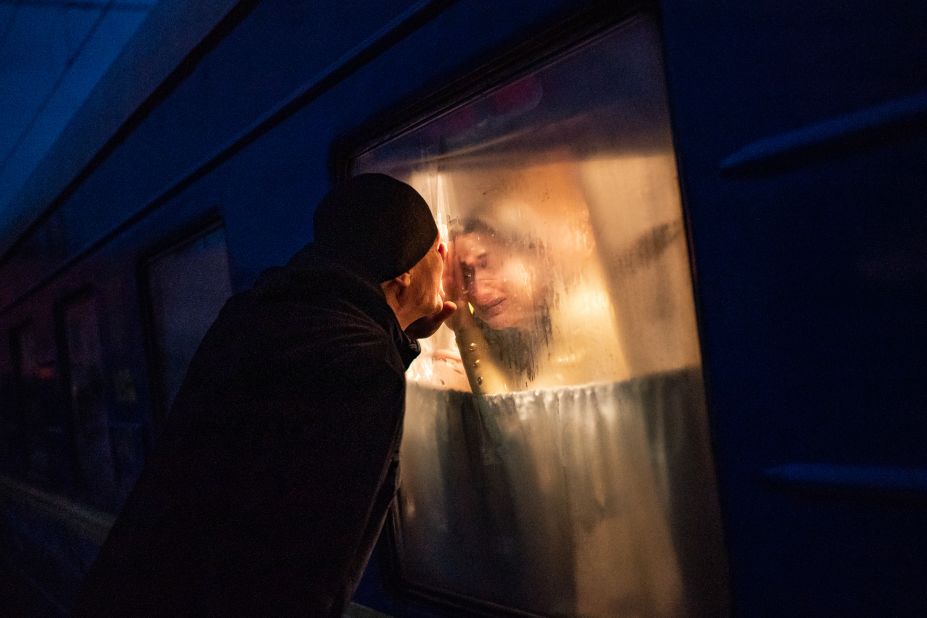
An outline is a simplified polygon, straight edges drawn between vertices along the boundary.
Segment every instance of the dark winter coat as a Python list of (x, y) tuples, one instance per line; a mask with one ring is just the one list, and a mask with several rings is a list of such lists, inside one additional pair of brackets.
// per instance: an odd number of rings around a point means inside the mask
[(87, 616), (266, 615), (339, 616), (356, 585), (375, 542), (396, 489), (405, 390), (404, 371), (419, 352), (417, 344), (403, 333), (380, 288), (339, 266), (319, 259), (309, 248), (285, 267), (265, 272), (253, 289), (230, 299), (207, 334), (195, 356), (153, 456), (127, 502), (82, 590), (74, 613)]

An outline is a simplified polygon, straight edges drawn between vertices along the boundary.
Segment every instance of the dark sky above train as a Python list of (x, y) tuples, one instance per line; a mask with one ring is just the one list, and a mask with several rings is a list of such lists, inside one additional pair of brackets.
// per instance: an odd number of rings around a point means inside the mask
[(0, 225), (7, 215), (7, 206), (51, 147), (63, 129), (143, 21), (158, 0), (0, 0)]

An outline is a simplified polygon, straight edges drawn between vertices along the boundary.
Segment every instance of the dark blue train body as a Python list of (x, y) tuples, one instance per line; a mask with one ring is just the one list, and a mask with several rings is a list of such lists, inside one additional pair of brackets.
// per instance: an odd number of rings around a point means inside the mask
[[(3, 391), (0, 424), (0, 537), (6, 562), (64, 612), (153, 446), (188, 357), (226, 296), (247, 288), (264, 268), (284, 262), (312, 237), (312, 209), (334, 179), (369, 164), (361, 157), (432, 123), (488, 93), (518, 82), (600, 40), (621, 40), (624, 25), (644, 21), (657, 38), (656, 54), (639, 79), (664, 81), (697, 323), (709, 446), (720, 509), (719, 577), (695, 585), (714, 589), (711, 603), (645, 610), (659, 616), (707, 607), (742, 615), (922, 615), (927, 609), (927, 379), (927, 215), (923, 204), (927, 190), (927, 5), (918, 2), (742, 3), (424, 0), (359, 3), (212, 0), (204, 3), (161, 2), (18, 198), (13, 220), (0, 241), (0, 369)], [(381, 543), (356, 596), (358, 604), (396, 616), (543, 613), (543, 609), (402, 577), (394, 540)], [(596, 109), (608, 102), (593, 67), (575, 80), (575, 99)], [(458, 113), (462, 136), (510, 117), (467, 118)], [(520, 111), (533, 91), (516, 88), (494, 102)], [(582, 598), (581, 581), (569, 593)]]

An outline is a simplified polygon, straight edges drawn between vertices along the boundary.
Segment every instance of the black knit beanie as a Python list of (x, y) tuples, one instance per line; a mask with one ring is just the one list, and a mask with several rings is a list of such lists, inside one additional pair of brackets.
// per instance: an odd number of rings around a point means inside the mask
[(370, 173), (352, 177), (333, 188), (320, 202), (314, 214), (314, 245), (320, 253), (347, 265), (375, 283), (387, 281), (407, 271), (426, 255), (439, 235), (432, 213), (425, 200), (409, 185), (386, 175)]

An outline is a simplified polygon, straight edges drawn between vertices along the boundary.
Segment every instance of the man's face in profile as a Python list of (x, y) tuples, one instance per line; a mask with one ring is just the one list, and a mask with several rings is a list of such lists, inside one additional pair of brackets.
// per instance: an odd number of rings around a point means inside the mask
[(469, 302), (473, 307), (475, 316), (489, 327), (495, 329), (517, 328), (523, 330), (530, 330), (535, 327), (535, 317), (541, 296), (537, 288), (536, 263), (537, 256), (525, 247), (509, 247), (497, 240), (489, 233), (475, 231), (458, 235), (454, 240), (454, 252), (460, 266), (462, 278), (461, 284)]
[(439, 237), (426, 254), (414, 267), (411, 272), (411, 280), (409, 293), (414, 300), (414, 305), (419, 313), (419, 317), (433, 315), (441, 310), (444, 302), (443, 277), (445, 258), (447, 251), (446, 245)]

